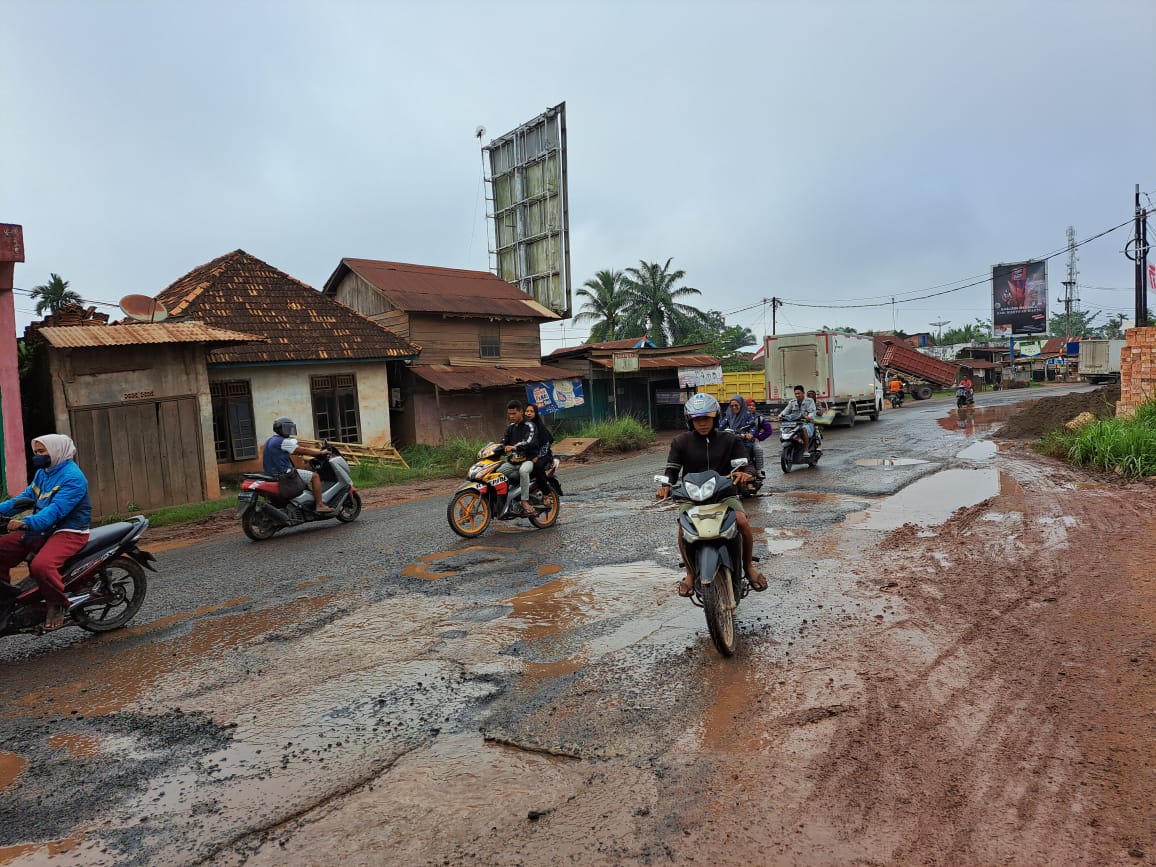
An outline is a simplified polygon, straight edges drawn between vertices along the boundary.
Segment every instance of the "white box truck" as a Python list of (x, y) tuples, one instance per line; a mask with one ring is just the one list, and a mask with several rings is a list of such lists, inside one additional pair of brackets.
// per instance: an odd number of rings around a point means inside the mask
[(1078, 374), (1087, 381), (1093, 383), (1119, 382), (1121, 372), (1121, 353), (1126, 341), (1122, 339), (1085, 339), (1080, 341), (1079, 350)]
[(877, 421), (883, 405), (883, 390), (874, 354), (874, 342), (871, 336), (820, 331), (765, 337), (766, 400), (776, 412), (793, 397), (793, 387), (799, 383), (807, 390), (813, 389), (830, 410), (818, 421), (829, 424), (838, 421), (852, 427), (859, 416), (866, 416)]

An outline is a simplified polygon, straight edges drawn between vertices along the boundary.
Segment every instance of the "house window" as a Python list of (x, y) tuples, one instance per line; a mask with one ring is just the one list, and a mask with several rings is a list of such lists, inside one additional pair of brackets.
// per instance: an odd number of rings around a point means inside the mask
[(500, 327), (496, 324), (491, 324), (487, 325), (481, 325), (479, 331), (479, 356), (483, 358), (497, 358), (501, 356), (500, 341)]
[(218, 462), (238, 461), (256, 458), (258, 453), (250, 386), (249, 381), (216, 381), (210, 383), (215, 453)]
[(311, 376), (311, 394), (315, 435), (320, 439), (326, 439), (344, 443), (360, 443), (361, 438), (355, 374), (338, 374), (330, 376)]

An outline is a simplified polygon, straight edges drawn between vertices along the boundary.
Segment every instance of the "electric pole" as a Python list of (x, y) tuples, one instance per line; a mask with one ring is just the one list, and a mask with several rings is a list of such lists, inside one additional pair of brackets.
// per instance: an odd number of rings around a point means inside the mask
[[(784, 302), (776, 297), (772, 297), (769, 301), (771, 306), (772, 320), (772, 325), (771, 334), (774, 335), (777, 333), (777, 314), (776, 312), (779, 307), (783, 306)], [(768, 303), (768, 299), (764, 299), (764, 304)]]
[(1079, 308), (1079, 299), (1077, 293), (1077, 273), (1076, 234), (1073, 226), (1068, 226), (1067, 231), (1068, 250), (1067, 273), (1067, 279), (1062, 283), (1065, 288), (1064, 303), (1065, 326), (1067, 337), (1071, 338), (1073, 307), (1077, 312)]
[(1147, 255), (1149, 250), (1147, 236), (1147, 210), (1142, 208), (1140, 202), (1140, 188), (1138, 183), (1135, 188), (1135, 238), (1127, 243), (1124, 254), (1135, 263), (1135, 327), (1147, 327), (1147, 322)]

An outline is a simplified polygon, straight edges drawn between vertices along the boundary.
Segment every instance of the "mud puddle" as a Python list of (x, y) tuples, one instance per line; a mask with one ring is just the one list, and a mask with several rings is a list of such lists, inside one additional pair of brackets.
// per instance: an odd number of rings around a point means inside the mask
[(854, 464), (858, 466), (877, 466), (881, 467), (902, 466), (911, 466), (929, 463), (929, 461), (912, 458), (892, 458), (871, 458), (855, 459)]
[(891, 530), (907, 524), (931, 526), (943, 523), (958, 509), (977, 504), (1000, 493), (1000, 472), (992, 466), (975, 469), (948, 469), (920, 479), (862, 513), (849, 514), (843, 526), (859, 530)]
[(971, 461), (985, 461), (994, 457), (999, 452), (996, 443), (986, 440), (975, 442), (955, 455), (956, 458)]
[(1017, 404), (1007, 404), (998, 406), (978, 406), (965, 410), (956, 410), (951, 412), (945, 417), (937, 419), (938, 424), (947, 431), (958, 431), (968, 436), (978, 431), (988, 431), (1008, 420), (1015, 412), (1022, 408)]

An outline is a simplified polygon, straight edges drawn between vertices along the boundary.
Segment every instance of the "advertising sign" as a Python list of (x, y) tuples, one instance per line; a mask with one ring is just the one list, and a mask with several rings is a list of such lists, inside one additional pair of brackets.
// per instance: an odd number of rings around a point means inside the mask
[(550, 381), (528, 383), (526, 386), (528, 402), (535, 404), (541, 414), (548, 414), (583, 405), (585, 401), (581, 379), (563, 379)]
[(613, 355), (613, 370), (616, 372), (637, 372), (639, 369), (639, 356), (637, 352), (615, 352)]
[(1047, 330), (1047, 289), (1046, 260), (1009, 264), (1000, 264), (993, 267), (993, 329), (996, 336), (1045, 334)]
[(685, 388), (697, 388), (704, 385), (721, 385), (723, 381), (723, 373), (720, 365), (709, 367), (678, 367), (678, 378), (679, 386)]

